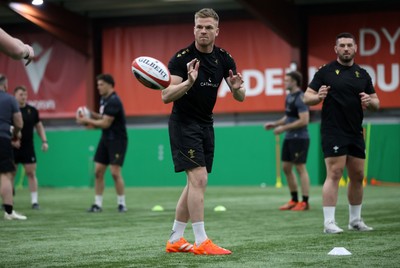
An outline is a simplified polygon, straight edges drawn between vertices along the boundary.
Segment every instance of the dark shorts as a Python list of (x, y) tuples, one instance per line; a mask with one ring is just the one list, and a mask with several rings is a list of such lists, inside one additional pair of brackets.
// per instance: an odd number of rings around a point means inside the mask
[(214, 130), (213, 126), (206, 126), (191, 122), (192, 123), (186, 124), (177, 121), (171, 120), (169, 122), (169, 130), (170, 142), (175, 171), (176, 172), (180, 172), (198, 167), (206, 167), (208, 173), (211, 173), (214, 156)]
[(363, 136), (354, 136), (352, 137), (322, 134), (321, 136), (322, 140), (322, 147), (325, 158), (330, 157), (335, 157), (339, 156), (348, 155), (363, 159), (365, 159), (365, 144)]
[(13, 152), (13, 148), (11, 144), (11, 140), (9, 139), (0, 137), (0, 173), (6, 173), (15, 171), (14, 159)]
[(127, 149), (127, 140), (112, 140), (100, 139), (97, 148), (94, 159), (95, 162), (100, 163), (106, 165), (117, 165), (122, 167), (123, 165)]
[(18, 149), (14, 148), (14, 159), (16, 164), (20, 164), (18, 163), (25, 164), (29, 164), (36, 163), (36, 158), (35, 151), (33, 146), (22, 146), (22, 147)]
[(285, 139), (283, 143), (282, 152), (282, 161), (295, 163), (297, 164), (301, 164), (306, 163), (307, 159), (308, 152), (310, 140), (308, 139)]

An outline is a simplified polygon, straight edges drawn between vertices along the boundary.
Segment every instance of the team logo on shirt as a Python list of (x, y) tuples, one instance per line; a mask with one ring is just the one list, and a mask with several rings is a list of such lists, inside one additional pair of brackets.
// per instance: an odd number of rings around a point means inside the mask
[(188, 151), (189, 157), (190, 158), (192, 158), (190, 159), (195, 158), (195, 154), (194, 156), (195, 152), (195, 150), (191, 149)]
[(340, 72), (340, 70), (336, 69), (335, 72), (338, 76)]
[(357, 71), (355, 71), (355, 74), (357, 78), (360, 78), (360, 73)]

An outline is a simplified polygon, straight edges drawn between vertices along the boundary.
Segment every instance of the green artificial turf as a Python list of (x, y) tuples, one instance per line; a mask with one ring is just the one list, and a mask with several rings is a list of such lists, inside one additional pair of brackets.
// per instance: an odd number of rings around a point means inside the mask
[[(289, 194), (286, 187), (278, 189), (270, 187), (208, 187), (205, 200), (205, 221), (207, 234), (218, 245), (232, 250), (233, 254), (228, 256), (198, 256), (180, 253), (169, 254), (165, 253), (165, 245), (172, 227), (175, 206), (182, 188), (126, 188), (127, 213), (117, 213), (115, 189), (109, 188), (105, 191), (102, 213), (87, 213), (86, 209), (92, 204), (94, 197), (94, 189), (57, 189), (41, 188), (39, 194), (41, 208), (38, 212), (31, 209), (28, 189), (17, 190), (15, 209), (29, 217), (27, 221), (7, 221), (0, 218), (0, 267), (400, 267), (400, 187), (380, 187), (366, 186), (363, 208), (363, 217), (366, 223), (376, 230), (362, 233), (347, 230), (348, 218), (348, 208), (345, 188), (340, 188), (338, 205), (336, 211), (336, 220), (345, 233), (338, 235), (323, 235), (323, 218), (321, 204), (321, 187), (312, 187), (310, 193), (311, 210), (305, 212), (279, 211), (278, 207), (289, 200)], [(331, 256), (327, 253), (335, 247), (344, 247), (353, 254), (349, 256)], [(189, 223), (185, 233), (186, 239), (193, 243), (194, 237)], [(214, 212), (212, 208), (220, 204), (227, 208), (226, 212)], [(153, 205), (161, 205), (166, 209), (162, 212), (151, 212)]]

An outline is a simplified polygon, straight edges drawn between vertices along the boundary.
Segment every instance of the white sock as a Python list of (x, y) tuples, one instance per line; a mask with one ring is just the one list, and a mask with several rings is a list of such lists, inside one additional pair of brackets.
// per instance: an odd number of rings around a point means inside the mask
[(201, 243), (202, 243), (208, 238), (206, 234), (205, 229), (204, 222), (195, 222), (197, 223), (192, 223), (192, 226), (195, 238), (195, 242), (198, 247)]
[(125, 195), (118, 195), (117, 197), (117, 201), (118, 205), (121, 205), (126, 206), (125, 201)]
[(171, 234), (169, 240), (169, 242), (173, 243), (179, 240), (183, 236), (187, 223), (182, 222), (175, 220), (174, 221)]
[(361, 218), (361, 209), (362, 205), (350, 205), (349, 203), (349, 223), (355, 220), (360, 220)]
[(100, 207), (102, 207), (102, 203), (103, 199), (102, 195), (95, 195), (95, 204)]
[(323, 207), (324, 223), (331, 222), (331, 221), (335, 222), (335, 206), (325, 206)]
[(38, 203), (38, 192), (31, 192), (31, 203), (33, 204)]

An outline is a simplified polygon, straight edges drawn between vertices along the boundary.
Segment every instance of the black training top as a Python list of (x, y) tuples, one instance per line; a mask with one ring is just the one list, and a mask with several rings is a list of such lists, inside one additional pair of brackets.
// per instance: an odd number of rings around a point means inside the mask
[(21, 131), (21, 145), (20, 150), (24, 147), (33, 147), (33, 135), (36, 124), (40, 122), (39, 114), (38, 110), (34, 107), (30, 105), (26, 104), (25, 107), (20, 107), (20, 110), (22, 114), (23, 120), (23, 127)]
[(102, 130), (102, 139), (112, 140), (116, 140), (127, 139), (126, 120), (124, 109), (121, 101), (117, 94), (114, 91), (111, 95), (106, 98), (101, 98), (100, 103), (100, 114), (109, 116), (114, 117), (114, 119), (110, 127)]
[(200, 61), (198, 76), (191, 89), (183, 96), (174, 102), (171, 117), (171, 119), (181, 121), (195, 121), (201, 124), (209, 125), (213, 123), (213, 109), (216, 102), (218, 89), (223, 79), (229, 77), (229, 69), (236, 75), (236, 65), (233, 59), (229, 53), (222, 49), (214, 46), (212, 53), (203, 53), (197, 50), (193, 42), (189, 47), (181, 50), (175, 55), (171, 59), (168, 66), (171, 75), (175, 75), (183, 78), (183, 81), (187, 80), (188, 74), (187, 64), (192, 60), (196, 58)]
[(322, 85), (330, 86), (327, 96), (323, 103), (321, 123), (321, 134), (330, 135), (359, 136), (362, 132), (363, 110), (362, 110), (360, 93), (364, 91), (367, 95), (375, 93), (371, 78), (367, 71), (356, 64), (349, 66), (342, 66), (338, 61), (334, 61), (321, 67), (315, 75), (309, 86), (313, 90), (318, 91)]

